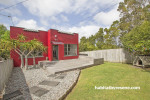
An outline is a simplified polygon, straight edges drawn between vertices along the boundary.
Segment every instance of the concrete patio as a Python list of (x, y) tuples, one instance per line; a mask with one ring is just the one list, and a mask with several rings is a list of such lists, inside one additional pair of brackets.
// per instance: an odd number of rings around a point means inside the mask
[(39, 62), (39, 66), (42, 67), (47, 71), (52, 74), (54, 74), (64, 72), (73, 70), (86, 68), (89, 67), (96, 65), (99, 65), (104, 63), (104, 59), (102, 58), (94, 58), (86, 56), (79, 56), (79, 58), (77, 59), (66, 60), (54, 61), (49, 62), (51, 61), (43, 61)]

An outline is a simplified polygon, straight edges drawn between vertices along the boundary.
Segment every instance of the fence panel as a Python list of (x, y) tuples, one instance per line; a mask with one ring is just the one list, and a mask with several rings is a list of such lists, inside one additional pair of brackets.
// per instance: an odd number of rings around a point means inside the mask
[(128, 63), (132, 63), (133, 61), (134, 56), (127, 51), (122, 48), (118, 49), (112, 49), (100, 50), (92, 51), (80, 52), (80, 54), (88, 54), (88, 56), (96, 58), (104, 58), (104, 61), (115, 62)]

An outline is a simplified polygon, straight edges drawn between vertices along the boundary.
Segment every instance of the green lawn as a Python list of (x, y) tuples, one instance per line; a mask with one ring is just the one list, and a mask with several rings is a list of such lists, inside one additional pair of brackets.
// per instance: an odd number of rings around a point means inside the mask
[[(104, 63), (106, 64), (96, 66), (82, 70), (80, 75), (79, 80), (77, 84), (71, 93), (67, 96), (66, 100), (150, 100), (150, 70), (144, 70), (140, 68), (135, 68), (130, 65), (126, 64), (116, 63)], [(126, 87), (124, 86), (132, 87), (136, 87), (136, 86), (140, 87), (140, 90), (97, 90), (96, 91), (95, 86), (100, 87), (98, 86), (103, 86)]]

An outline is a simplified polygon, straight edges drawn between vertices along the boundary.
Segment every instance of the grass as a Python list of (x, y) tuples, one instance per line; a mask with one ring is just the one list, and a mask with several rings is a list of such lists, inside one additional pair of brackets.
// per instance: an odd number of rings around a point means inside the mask
[[(107, 61), (107, 63), (82, 70), (80, 75), (79, 80), (77, 84), (71, 93), (67, 96), (66, 100), (150, 100), (150, 70), (146, 70), (139, 68), (135, 68), (130, 65), (126, 64), (116, 63), (108, 63)], [(131, 87), (136, 87), (136, 86), (140, 87), (140, 90), (97, 90), (96, 91), (95, 86), (99, 87), (100, 86), (105, 86), (124, 87), (126, 86)]]

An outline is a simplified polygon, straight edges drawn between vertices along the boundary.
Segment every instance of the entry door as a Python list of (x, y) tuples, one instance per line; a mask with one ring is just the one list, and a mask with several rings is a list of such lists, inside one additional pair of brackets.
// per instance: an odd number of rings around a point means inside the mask
[(53, 60), (58, 60), (58, 45), (53, 45)]

